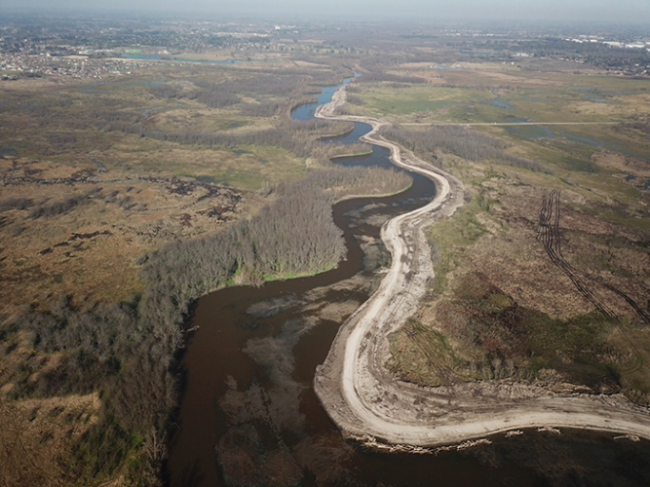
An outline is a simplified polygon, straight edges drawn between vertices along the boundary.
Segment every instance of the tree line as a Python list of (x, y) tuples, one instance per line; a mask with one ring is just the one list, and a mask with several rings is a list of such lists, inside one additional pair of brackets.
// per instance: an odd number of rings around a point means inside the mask
[(349, 124), (342, 122), (333, 123), (322, 120), (297, 121), (287, 120), (280, 122), (277, 126), (254, 131), (238, 132), (219, 132), (215, 133), (199, 132), (164, 132), (157, 130), (147, 130), (144, 119), (136, 122), (124, 121), (106, 122), (103, 126), (104, 131), (120, 131), (125, 133), (136, 134), (144, 137), (187, 145), (199, 145), (203, 147), (230, 149), (243, 145), (260, 145), (281, 147), (302, 157), (309, 157), (313, 148), (320, 144), (316, 139), (316, 136), (327, 136), (345, 132)]
[[(405, 187), (410, 179), (403, 173), (374, 168), (333, 168), (312, 170), (301, 180), (271, 189), (271, 202), (250, 220), (242, 220), (215, 234), (196, 239), (173, 241), (139, 259), (141, 277), (146, 285), (144, 293), (119, 303), (109, 304), (94, 303), (74, 304), (64, 294), (46, 310), (28, 309), (0, 323), (0, 352), (10, 354), (20, 340), (27, 340), (33, 355), (11, 371), (9, 380), (17, 385), (9, 392), (9, 398), (46, 397), (101, 391), (102, 407), (100, 420), (75, 442), (69, 470), (75, 479), (108, 477), (123, 473), (130, 483), (156, 484), (165, 451), (151, 445), (163, 445), (172, 412), (178, 401), (178, 352), (183, 346), (182, 326), (191, 303), (200, 296), (218, 287), (238, 281), (259, 284), (269, 276), (316, 272), (335, 266), (346, 252), (341, 232), (333, 223), (331, 208), (333, 201), (346, 195), (373, 191), (393, 192)], [(19, 207), (30, 202), (11, 199), (4, 202), (5, 207)], [(53, 366), (44, 367), (50, 354), (61, 355)], [(127, 471), (123, 470), (126, 458), (130, 458)]]

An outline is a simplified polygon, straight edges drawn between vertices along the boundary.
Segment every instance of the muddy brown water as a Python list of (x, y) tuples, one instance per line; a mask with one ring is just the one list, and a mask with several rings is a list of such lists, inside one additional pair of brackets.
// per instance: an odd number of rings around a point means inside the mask
[[(557, 436), (532, 430), (510, 440), (499, 434), (491, 438), (494, 444), (459, 452), (453, 451), (430, 455), (379, 453), (345, 441), (320, 404), (311, 386), (316, 367), (324, 361), (340, 324), (355, 308), (368, 298), (380, 278), (376, 271), (388, 257), (379, 240), (379, 226), (368, 223), (381, 221), (423, 205), (435, 195), (434, 184), (421, 176), (413, 175), (413, 185), (403, 193), (386, 198), (359, 198), (340, 202), (333, 207), (334, 221), (343, 231), (347, 249), (347, 257), (333, 270), (314, 276), (266, 283), (260, 287), (242, 286), (226, 288), (199, 298), (186, 328), (199, 327), (189, 340), (182, 362), (185, 371), (184, 388), (169, 447), (168, 484), (175, 486), (285, 485), (416, 486), (504, 486), (581, 485), (643, 485), (650, 476), (648, 442), (616, 442), (607, 436), (583, 431)], [(388, 150), (373, 145), (373, 155), (336, 160), (342, 165), (390, 165)], [(347, 134), (343, 143), (351, 143), (369, 127), (355, 126), (354, 139)], [(299, 111), (309, 117), (317, 104)], [(320, 104), (330, 100), (319, 97)]]

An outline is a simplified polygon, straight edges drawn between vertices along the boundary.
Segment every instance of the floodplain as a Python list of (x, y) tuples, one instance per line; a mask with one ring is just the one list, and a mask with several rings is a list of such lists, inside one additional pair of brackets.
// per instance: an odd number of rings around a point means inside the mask
[[(323, 141), (352, 130), (351, 122), (295, 121), (289, 116), (295, 106), (314, 101), (321, 87), (335, 85), (356, 73), (339, 114), (368, 116), (389, 122), (380, 135), (463, 181), (463, 204), (454, 215), (425, 229), (436, 273), (415, 313), (388, 339), (390, 352), (383, 364), (395, 379), (425, 388), (484, 383), (507, 387), (524, 382), (557, 394), (621, 397), (642, 409), (650, 406), (650, 223), (650, 179), (649, 78), (637, 69), (633, 74), (605, 69), (601, 63), (570, 60), (575, 47), (568, 42), (558, 54), (520, 56), (517, 36), (489, 48), (484, 37), (441, 30), (439, 36), (411, 36), (403, 25), (386, 30), (378, 43), (373, 27), (276, 27), (241, 25), (242, 31), (268, 29), (264, 42), (256, 34), (219, 38), (199, 35), (193, 48), (126, 43), (111, 53), (111, 65), (125, 68), (95, 79), (3, 69), (0, 96), (0, 418), (0, 463), (12, 466), (0, 474), (0, 485), (155, 485), (169, 480), (165, 467), (186, 385), (182, 359), (193, 335), (186, 328), (199, 298), (214, 290), (305, 276), (338, 268), (345, 252), (340, 232), (331, 220), (331, 204), (349, 197), (398, 193), (412, 184), (410, 176), (383, 169), (342, 169), (329, 159), (370, 152), (367, 144), (348, 146)], [(307, 325), (260, 328), (239, 352), (248, 349), (247, 367), (259, 369), (246, 384), (227, 379), (219, 407), (234, 418), (231, 432), (208, 446), (222, 482), (292, 484), (311, 477), (317, 485), (356, 482), (351, 458), (378, 459), (329, 430), (323, 437), (293, 437), (306, 432), (300, 407), (317, 408), (308, 373), (297, 367), (294, 377), (292, 349), (314, 374), (308, 342), (322, 354), (325, 347), (314, 338), (332, 340), (336, 329), (377, 285), (389, 258), (377, 230), (384, 220), (369, 206), (367, 221), (351, 220), (367, 234), (359, 236), (372, 277), (358, 275), (300, 300), (270, 301), (279, 316), (292, 307), (309, 311)], [(645, 443), (621, 439), (526, 431), (491, 439), (468, 452), (487, 471), (494, 465), (521, 465), (508, 473), (559, 485), (609, 478), (617, 484), (642, 485)], [(259, 418), (287, 418), (282, 406), (289, 396), (299, 428), (288, 433), (266, 426), (276, 448), (265, 450), (256, 429)], [(49, 69), (104, 62), (104, 53), (77, 54), (51, 56)], [(251, 400), (276, 367), (283, 370), (271, 379), (292, 389), (271, 389), (268, 405)], [(611, 454), (614, 440), (640, 462), (622, 474)], [(608, 458), (607, 469), (570, 455), (585, 448)], [(561, 473), (548, 472), (556, 446), (564, 453)], [(400, 477), (387, 468), (384, 479), (365, 473), (369, 485)], [(523, 444), (540, 450), (527, 458), (511, 453)], [(278, 346), (277, 364), (270, 363), (264, 344)], [(341, 294), (341, 305), (327, 302), (330, 291)], [(387, 461), (416, 461), (396, 454)], [(336, 469), (324, 468), (322, 458), (331, 459)]]

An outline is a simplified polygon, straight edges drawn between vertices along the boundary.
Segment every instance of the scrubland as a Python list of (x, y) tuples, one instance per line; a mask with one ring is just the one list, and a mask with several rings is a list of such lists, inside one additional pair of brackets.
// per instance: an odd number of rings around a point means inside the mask
[[(647, 143), (648, 119), (642, 108), (648, 95), (647, 81), (606, 76), (598, 72), (576, 74), (564, 71), (532, 70), (493, 63), (464, 63), (456, 70), (432, 71), (428, 65), (394, 67), (395, 74), (423, 75), (430, 83), (394, 85), (388, 81), (361, 83), (351, 87), (352, 98), (342, 112), (384, 116), (397, 123), (383, 134), (461, 179), (466, 186), (466, 203), (451, 219), (437, 223), (428, 230), (437, 276), (417, 315), (391, 338), (392, 356), (386, 365), (404, 380), (424, 385), (441, 385), (480, 380), (519, 380), (597, 393), (623, 393), (634, 402), (650, 405), (648, 334), (649, 311), (647, 243), (650, 237), (648, 222), (650, 151)], [(427, 100), (441, 104), (433, 108)], [(456, 92), (454, 99), (445, 93)]]
[[(318, 142), (321, 137), (350, 131), (348, 123), (290, 121), (290, 108), (312, 99), (319, 86), (337, 83), (353, 69), (364, 75), (350, 85), (343, 113), (383, 118), (394, 124), (382, 134), (460, 179), (466, 187), (465, 205), (452, 217), (427, 230), (437, 274), (415, 316), (390, 338), (391, 356), (385, 365), (404, 381), (430, 386), (479, 381), (522, 380), (560, 390), (593, 393), (622, 393), (638, 404), (650, 403), (648, 215), (648, 81), (607, 76), (596, 68), (533, 60), (507, 64), (459, 57), (448, 49), (386, 52), (360, 39), (358, 50), (325, 48), (265, 62), (219, 67), (177, 63), (144, 63), (139, 73), (94, 83), (47, 78), (4, 82), (0, 110), (0, 419), (0, 463), (13, 466), (0, 479), (5, 485), (154, 484), (160, 481), (168, 423), (178, 400), (178, 364), (184, 340), (181, 324), (193, 300), (216, 287), (312, 273), (334, 266), (344, 251), (328, 210), (334, 200), (361, 193), (386, 194), (406, 187), (409, 179), (391, 172), (333, 169), (328, 158), (368, 147), (343, 148)], [(223, 54), (195, 53), (197, 59), (221, 59)]]
[[(334, 267), (345, 251), (340, 233), (331, 220), (331, 203), (348, 195), (393, 193), (407, 187), (411, 180), (403, 174), (373, 169), (335, 169), (328, 159), (350, 151), (318, 139), (349, 130), (349, 125), (291, 121), (288, 112), (322, 85), (339, 83), (345, 70), (296, 68), (283, 65), (254, 69), (156, 65), (136, 75), (88, 84), (49, 78), (22, 80), (7, 86), (0, 108), (0, 175), (3, 189), (0, 197), (1, 335), (0, 379), (2, 424), (11, 424), (3, 436), (2, 464), (13, 466), (0, 480), (3, 484), (86, 484), (91, 479), (150, 485), (159, 481), (166, 452), (166, 433), (180, 388), (178, 362), (184, 341), (182, 323), (193, 300), (217, 287), (308, 274)], [(16, 433), (37, 423), (41, 433), (27, 444)], [(352, 148), (356, 153), (368, 150), (361, 146)]]

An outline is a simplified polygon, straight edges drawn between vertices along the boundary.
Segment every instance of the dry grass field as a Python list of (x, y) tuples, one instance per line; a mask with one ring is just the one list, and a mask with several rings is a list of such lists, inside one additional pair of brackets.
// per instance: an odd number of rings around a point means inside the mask
[[(381, 112), (394, 121), (485, 122), (489, 124), (467, 128), (467, 133), (480, 131), (504, 141), (507, 152), (541, 164), (547, 171), (537, 172), (515, 167), (501, 157), (461, 158), (452, 151), (428, 155), (432, 161), (460, 177), (466, 186), (466, 204), (450, 220), (437, 223), (428, 233), (435, 256), (437, 278), (419, 312), (392, 340), (393, 357), (386, 365), (407, 381), (435, 385), (459, 381), (515, 379), (545, 383), (552, 388), (590, 392), (622, 392), (638, 403), (650, 404), (650, 262), (647, 251), (650, 240), (649, 205), (650, 148), (647, 124), (648, 81), (621, 79), (596, 73), (574, 74), (566, 71), (532, 72), (519, 67), (487, 64), (435, 72), (469, 95), (478, 81), (494, 83), (493, 94), (483, 100), (451, 103), (437, 111), (411, 111), (406, 100), (412, 90), (425, 91), (429, 85), (399, 88), (389, 102), (377, 105), (376, 91), (389, 93), (389, 84), (358, 85), (353, 94), (360, 100), (351, 110)], [(516, 121), (565, 122), (617, 121), (617, 125), (518, 125)], [(427, 133), (427, 124), (403, 126), (403, 130)], [(424, 66), (407, 66), (411, 76), (429, 70)], [(431, 97), (443, 88), (431, 83)], [(515, 125), (491, 125), (512, 121)]]

